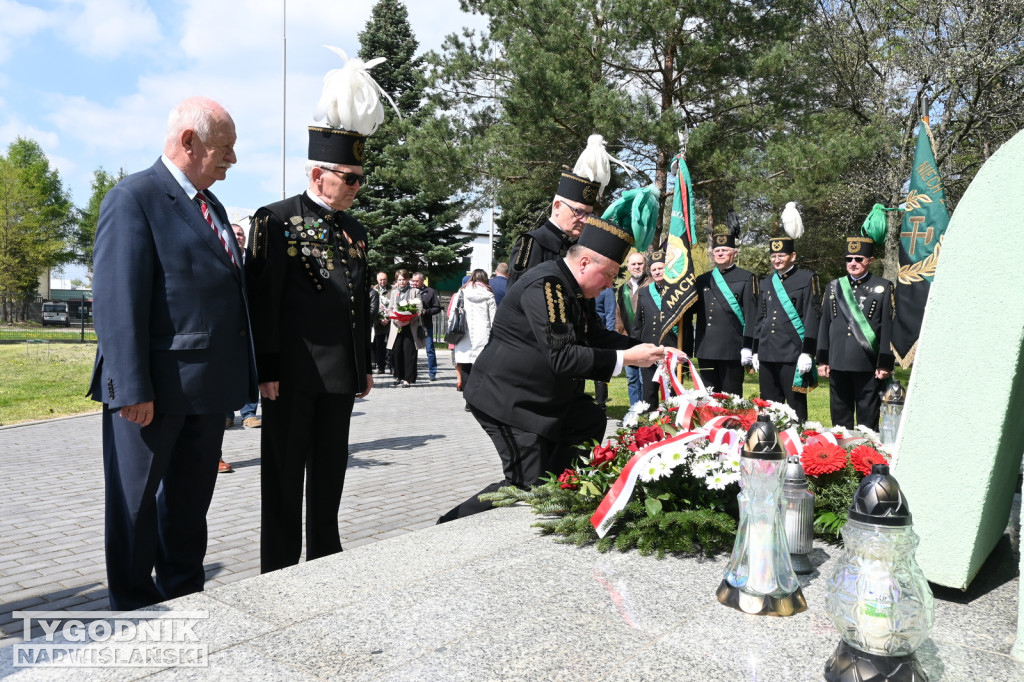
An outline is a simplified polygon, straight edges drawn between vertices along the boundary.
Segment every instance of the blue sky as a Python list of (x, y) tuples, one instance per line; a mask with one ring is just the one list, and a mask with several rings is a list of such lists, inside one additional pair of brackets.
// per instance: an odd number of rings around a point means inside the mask
[[(101, 166), (112, 173), (123, 167), (129, 173), (150, 166), (161, 153), (167, 114), (176, 103), (191, 95), (207, 95), (223, 104), (236, 120), (238, 164), (213, 189), (235, 219), (262, 205), (281, 198), (282, 78), (282, 17), (286, 6), (287, 80), (285, 191), (289, 196), (304, 189), (305, 129), (318, 99), (324, 72), (342, 66), (342, 61), (322, 45), (337, 45), (353, 57), (359, 49), (357, 34), (365, 27), (373, 3), (347, 0), (61, 0), (30, 2), (0, 0), (0, 144), (5, 148), (20, 135), (39, 142), (79, 207), (88, 203), (93, 170)], [(423, 51), (439, 48), (443, 38), (465, 26), (483, 28), (482, 17), (461, 13), (457, 0), (407, 0), (410, 23)]]

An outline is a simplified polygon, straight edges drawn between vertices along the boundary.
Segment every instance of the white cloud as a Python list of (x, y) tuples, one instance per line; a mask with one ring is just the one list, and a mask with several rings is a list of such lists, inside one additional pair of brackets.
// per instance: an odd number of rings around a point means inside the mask
[(13, 49), (15, 41), (26, 42), (36, 33), (50, 24), (52, 18), (44, 10), (9, 0), (0, 0), (0, 16), (4, 20), (0, 24), (0, 63), (4, 62), (10, 55)]
[(131, 54), (149, 52), (161, 43), (161, 34), (156, 15), (142, 0), (62, 0), (62, 6), (57, 11), (57, 30), (67, 42), (75, 46), (85, 55), (109, 59)]

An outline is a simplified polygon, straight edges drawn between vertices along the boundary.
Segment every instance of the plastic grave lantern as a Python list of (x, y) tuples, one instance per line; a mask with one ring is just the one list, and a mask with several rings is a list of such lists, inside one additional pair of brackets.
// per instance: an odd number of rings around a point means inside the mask
[(787, 466), (775, 427), (767, 417), (762, 416), (748, 431), (741, 459), (741, 491), (738, 496), (740, 519), (732, 555), (717, 593), (719, 603), (753, 615), (789, 616), (806, 610), (807, 605), (792, 566), (786, 535), (782, 505), (783, 483)]
[(934, 621), (934, 600), (929, 585), (914, 556), (919, 539), (912, 527), (912, 517), (896, 479), (890, 475), (888, 465), (874, 464), (870, 475), (863, 479), (855, 495), (842, 531), (844, 549), (826, 586), (826, 608), (842, 639), (835, 652), (826, 664), (825, 679), (834, 682), (926, 681), (927, 677), (913, 652), (929, 637)]

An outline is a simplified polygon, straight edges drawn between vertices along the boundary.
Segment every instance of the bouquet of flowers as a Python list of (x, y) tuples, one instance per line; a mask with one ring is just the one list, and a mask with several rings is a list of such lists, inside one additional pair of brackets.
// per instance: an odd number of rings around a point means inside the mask
[(422, 309), (422, 300), (418, 298), (411, 298), (395, 303), (391, 308), (389, 315), (389, 319), (395, 320), (401, 323), (407, 323), (413, 319)]
[(584, 453), (574, 467), (550, 475), (544, 484), (525, 492), (511, 487), (483, 496), (499, 507), (525, 500), (539, 513), (555, 515), (555, 519), (535, 523), (544, 533), (562, 535), (561, 541), (582, 545), (594, 542), (599, 551), (637, 549), (642, 554), (673, 552), (710, 555), (731, 549), (737, 524), (740, 459), (747, 429), (760, 415), (767, 415), (777, 428), (787, 455), (800, 455), (816, 498), (816, 528), (833, 541), (846, 520), (846, 511), (862, 476), (870, 472), (871, 464), (885, 462), (876, 434), (866, 429), (851, 431), (808, 423), (798, 432), (795, 412), (787, 405), (723, 393), (709, 393), (699, 388), (672, 396), (655, 409), (638, 401), (624, 417), (621, 427), (605, 442), (580, 446)]

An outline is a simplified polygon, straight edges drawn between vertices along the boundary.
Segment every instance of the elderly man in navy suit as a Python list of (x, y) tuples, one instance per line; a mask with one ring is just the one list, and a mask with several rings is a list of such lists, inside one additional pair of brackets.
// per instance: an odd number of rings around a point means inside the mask
[(235, 126), (227, 111), (213, 100), (198, 97), (185, 100), (170, 114), (164, 154), (151, 168), (126, 177), (109, 192), (101, 205), (94, 251), (95, 328), (99, 340), (90, 396), (103, 403), (103, 437), (106, 508), (105, 542), (110, 606), (117, 610), (130, 610), (203, 590), (207, 533), (206, 515), (213, 493), (224, 430), (224, 414), (256, 399), (257, 386), (240, 252), (223, 207), (209, 189), (235, 161)]

